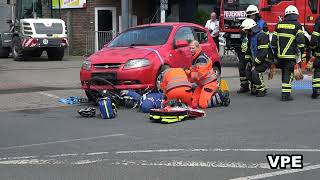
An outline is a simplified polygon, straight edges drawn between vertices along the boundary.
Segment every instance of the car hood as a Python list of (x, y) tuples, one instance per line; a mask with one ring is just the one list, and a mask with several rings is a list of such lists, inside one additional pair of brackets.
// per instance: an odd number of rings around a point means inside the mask
[(133, 59), (144, 58), (149, 54), (153, 52), (152, 48), (153, 49), (158, 51), (159, 47), (153, 47), (155, 46), (151, 47), (123, 47), (109, 48), (105, 48), (95, 53), (89, 57), (90, 60), (92, 64), (109, 63), (126, 63), (128, 60)]

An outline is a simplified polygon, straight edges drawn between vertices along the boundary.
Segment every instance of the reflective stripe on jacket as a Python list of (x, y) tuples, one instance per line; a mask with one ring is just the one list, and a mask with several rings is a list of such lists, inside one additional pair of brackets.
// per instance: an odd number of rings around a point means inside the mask
[(191, 89), (191, 84), (188, 80), (188, 78), (185, 72), (182, 68), (170, 68), (166, 70), (165, 71), (163, 75), (163, 80), (160, 85), (163, 91), (166, 92), (178, 87), (190, 87)]

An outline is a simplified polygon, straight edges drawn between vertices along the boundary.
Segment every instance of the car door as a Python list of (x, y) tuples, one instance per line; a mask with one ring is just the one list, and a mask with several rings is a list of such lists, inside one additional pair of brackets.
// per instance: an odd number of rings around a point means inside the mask
[(189, 46), (181, 47), (177, 48), (175, 45), (175, 42), (179, 40), (184, 40), (188, 41), (188, 43), (194, 40), (195, 39), (193, 33), (192, 28), (190, 27), (180, 27), (176, 32), (175, 37), (174, 35), (173, 49), (171, 54), (173, 62), (171, 66), (174, 67), (190, 67), (192, 63), (192, 56), (190, 51)]

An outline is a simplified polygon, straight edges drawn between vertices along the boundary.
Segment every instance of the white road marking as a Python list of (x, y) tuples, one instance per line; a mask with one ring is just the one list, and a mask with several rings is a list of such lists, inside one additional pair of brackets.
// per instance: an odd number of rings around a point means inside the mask
[(50, 164), (63, 164), (63, 162), (55, 160), (56, 159), (45, 159), (47, 160), (39, 159), (26, 159), (22, 160), (14, 160), (0, 161), (0, 164), (5, 165), (33, 165)]
[(60, 99), (60, 97), (53, 94), (51, 94), (44, 92), (40, 92), (38, 93), (52, 98)]
[(47, 155), (43, 157), (46, 157), (50, 158), (63, 157), (73, 156), (77, 156), (80, 154), (74, 153), (72, 154), (65, 154), (51, 155)]
[(103, 159), (98, 159), (96, 160), (81, 160), (74, 163), (72, 163), (70, 164), (78, 165), (91, 164), (103, 161)]
[(19, 148), (31, 147), (36, 146), (49, 145), (54, 144), (65, 143), (79, 141), (86, 141), (100, 139), (112, 137), (123, 136), (126, 134), (109, 134), (111, 135), (99, 136), (86, 138), (72, 139), (57, 141), (41, 143), (36, 144), (32, 144), (16, 146), (6, 147), (0, 148), (0, 150), (7, 150)]
[(254, 163), (236, 162), (232, 162), (212, 161), (184, 161), (180, 160), (162, 161), (158, 161), (140, 160), (136, 161), (132, 160), (124, 160), (116, 162), (111, 164), (118, 165), (122, 165), (129, 166), (127, 165), (144, 166), (157, 166), (178, 167), (198, 167), (219, 168), (239, 168), (258, 169), (269, 169), (269, 167), (268, 163)]
[(298, 112), (288, 113), (288, 115), (297, 115), (304, 114), (315, 113), (320, 112), (320, 110), (319, 109), (315, 109), (313, 110), (300, 111)]
[(109, 152), (95, 152), (91, 153), (87, 153), (86, 155), (88, 156), (101, 155), (105, 154), (109, 154)]
[(287, 174), (291, 174), (299, 172), (308, 171), (318, 169), (320, 169), (320, 164), (315, 165), (307, 166), (302, 169), (298, 169), (284, 170), (278, 171), (267, 173), (260, 174), (256, 175), (243, 177), (232, 179), (229, 180), (249, 180), (260, 179), (267, 178), (271, 177), (284, 175)]
[(10, 157), (0, 158), (0, 161), (7, 160), (12, 160), (27, 159), (31, 159), (36, 157), (38, 156), (23, 156), (19, 157)]
[(212, 149), (167, 149), (149, 150), (143, 150), (125, 151), (119, 151), (114, 153), (119, 154), (124, 154), (143, 153), (158, 153), (177, 152), (228, 152), (226, 151), (235, 152), (320, 152), (320, 149), (225, 149), (216, 148)]

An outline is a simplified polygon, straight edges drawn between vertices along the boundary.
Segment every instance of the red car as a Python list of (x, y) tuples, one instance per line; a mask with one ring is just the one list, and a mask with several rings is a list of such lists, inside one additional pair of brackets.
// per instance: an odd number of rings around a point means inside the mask
[(80, 73), (80, 78), (82, 87), (85, 91), (89, 99), (92, 99), (95, 90), (107, 89), (111, 89), (111, 86), (103, 83), (95, 84), (90, 83), (92, 78), (97, 77), (107, 79), (119, 89), (134, 89), (138, 90), (158, 88), (158, 77), (165, 68), (172, 67), (190, 67), (192, 63), (191, 53), (188, 46), (188, 42), (192, 40), (199, 40), (202, 50), (210, 57), (213, 62), (215, 70), (219, 73), (221, 72), (221, 63), (217, 48), (213, 40), (208, 31), (204, 27), (190, 23), (160, 23), (158, 24), (151, 24), (143, 25), (131, 28), (122, 33), (110, 42), (102, 49), (94, 54), (84, 61)]

